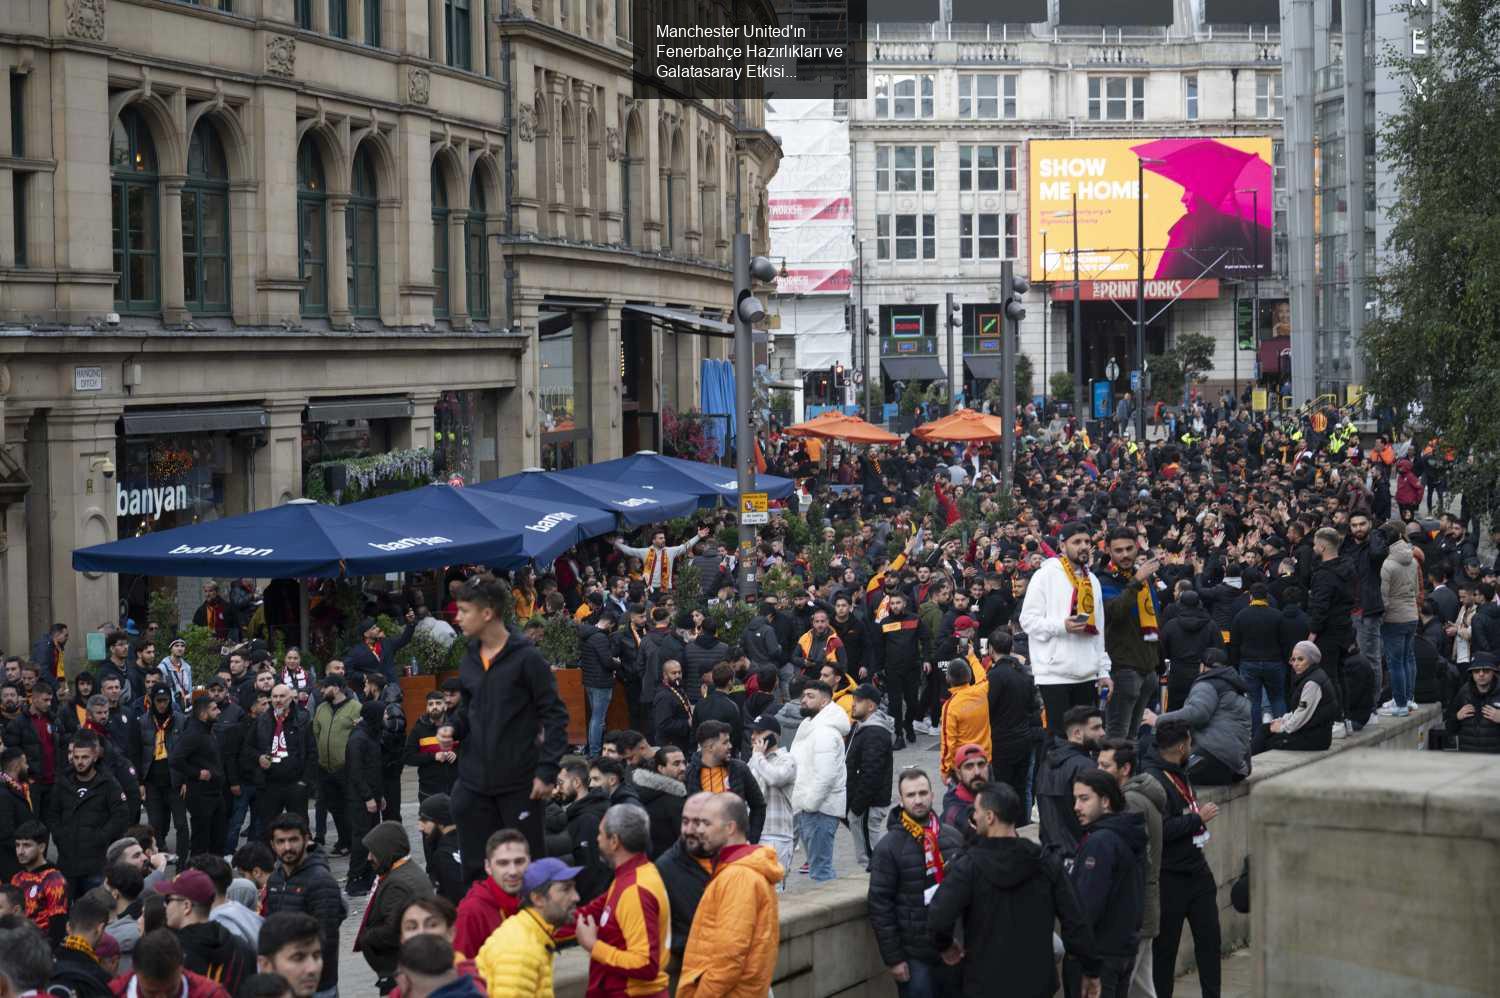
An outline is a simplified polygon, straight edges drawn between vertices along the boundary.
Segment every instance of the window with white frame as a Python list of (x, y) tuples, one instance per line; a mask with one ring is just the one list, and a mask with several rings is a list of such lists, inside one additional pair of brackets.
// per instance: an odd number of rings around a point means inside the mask
[(1111, 76), (1107, 77), (1090, 77), (1088, 81), (1088, 120), (1129, 121), (1145, 120), (1144, 77)]
[(960, 145), (959, 150), (959, 191), (1003, 191), (1012, 192), (1017, 190), (1018, 180), (1018, 148), (1013, 145)]
[(883, 192), (891, 191), (898, 192), (935, 191), (935, 145), (882, 145), (876, 147), (876, 190)]
[(1283, 103), (1282, 76), (1280, 72), (1258, 72), (1256, 76), (1256, 118), (1261, 119), (1279, 119), (1283, 117)]
[(959, 218), (959, 257), (966, 260), (1013, 259), (1018, 256), (1018, 216), (1013, 213), (962, 213)]
[(933, 96), (934, 92), (934, 77), (929, 74), (878, 74), (874, 79), (875, 117), (885, 119), (901, 119), (932, 118), (934, 114)]
[(883, 214), (877, 216), (877, 258), (881, 260), (901, 260), (936, 259), (936, 235), (935, 214)]
[(1013, 74), (961, 74), (959, 78), (959, 117), (967, 119), (1013, 119), (1017, 117), (1017, 76)]
[(1197, 75), (1186, 75), (1184, 79), (1185, 109), (1185, 116), (1187, 120), (1197, 120), (1199, 116), (1199, 88)]

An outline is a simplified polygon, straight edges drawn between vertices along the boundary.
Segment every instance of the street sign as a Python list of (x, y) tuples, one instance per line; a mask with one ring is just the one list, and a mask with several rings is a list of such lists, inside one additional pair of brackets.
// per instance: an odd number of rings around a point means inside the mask
[(740, 499), (740, 525), (764, 525), (769, 523), (769, 515), (768, 494), (763, 492), (743, 493)]
[(1135, 369), (1130, 372), (1130, 385), (1132, 391), (1139, 392), (1141, 385), (1141, 373), (1139, 369)]

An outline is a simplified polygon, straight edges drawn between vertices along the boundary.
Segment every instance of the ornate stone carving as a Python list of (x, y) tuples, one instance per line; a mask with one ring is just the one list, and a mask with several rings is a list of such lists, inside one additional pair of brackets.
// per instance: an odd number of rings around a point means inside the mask
[(295, 72), (295, 40), (288, 36), (273, 35), (266, 40), (265, 70), (268, 74), (291, 78)]
[(429, 71), (419, 67), (410, 67), (408, 73), (408, 98), (411, 103), (424, 105), (428, 104), (430, 97), (431, 80)]
[(71, 36), (93, 41), (103, 41), (105, 37), (106, 0), (69, 0), (67, 11), (66, 32)]
[(612, 162), (616, 161), (620, 158), (621, 150), (621, 133), (617, 127), (609, 126), (606, 130), (606, 151), (607, 159)]
[(518, 138), (524, 142), (532, 142), (535, 136), (535, 110), (530, 104), (522, 104), (517, 111), (516, 128)]

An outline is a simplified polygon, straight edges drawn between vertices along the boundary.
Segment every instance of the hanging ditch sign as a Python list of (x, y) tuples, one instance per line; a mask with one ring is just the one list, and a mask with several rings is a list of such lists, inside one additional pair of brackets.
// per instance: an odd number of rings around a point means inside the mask
[(768, 494), (763, 492), (743, 494), (740, 499), (740, 525), (766, 525), (769, 521), (769, 513)]

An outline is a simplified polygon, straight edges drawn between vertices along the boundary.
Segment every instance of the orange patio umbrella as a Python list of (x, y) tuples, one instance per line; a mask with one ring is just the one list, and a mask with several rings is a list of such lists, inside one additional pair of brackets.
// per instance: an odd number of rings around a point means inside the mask
[(785, 432), (789, 435), (843, 440), (852, 443), (893, 445), (901, 443), (900, 437), (879, 428), (860, 418), (846, 415), (833, 410), (829, 410), (812, 419), (788, 428)]
[(943, 441), (999, 441), (1002, 437), (1003, 429), (1000, 417), (981, 413), (965, 408), (916, 428), (915, 435), (924, 440)]

